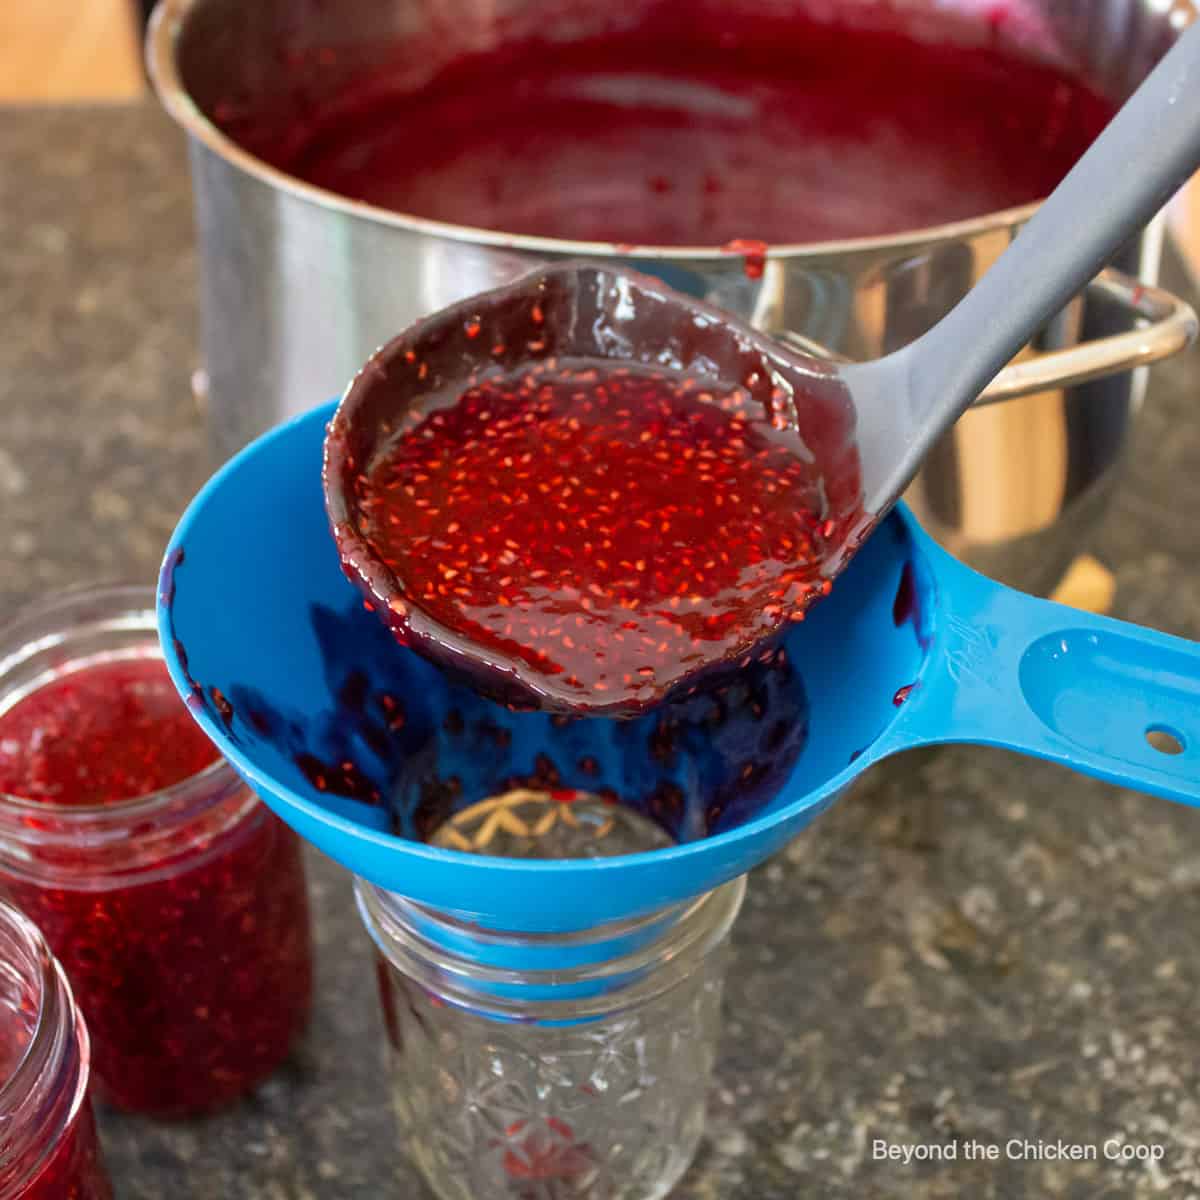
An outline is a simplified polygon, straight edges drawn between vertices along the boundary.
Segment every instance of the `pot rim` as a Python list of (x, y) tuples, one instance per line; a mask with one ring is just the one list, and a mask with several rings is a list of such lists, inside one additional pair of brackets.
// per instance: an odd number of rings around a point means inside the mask
[[(205, 0), (159, 0), (150, 19), (145, 45), (146, 67), (157, 96), (170, 116), (189, 135), (225, 161), (271, 187), (335, 212), (414, 233), (489, 247), (567, 257), (633, 258), (657, 261), (742, 261), (746, 250), (711, 246), (668, 246), (573, 240), (515, 234), (423, 218), (351, 199), (296, 178), (249, 153), (219, 129), (197, 105), (182, 82), (176, 53), (181, 33), (192, 11)], [(960, 240), (1015, 227), (1029, 220), (1041, 204), (1040, 200), (959, 221), (892, 234), (805, 243), (768, 244), (766, 259), (817, 259), (841, 255), (904, 251), (948, 240)]]

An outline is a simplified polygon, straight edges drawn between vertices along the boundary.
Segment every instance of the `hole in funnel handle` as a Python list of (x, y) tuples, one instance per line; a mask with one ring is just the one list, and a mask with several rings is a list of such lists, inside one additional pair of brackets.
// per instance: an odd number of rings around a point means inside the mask
[(1145, 732), (1145, 740), (1153, 749), (1163, 754), (1173, 756), (1181, 754), (1185, 748), (1186, 744), (1185, 740), (1179, 732), (1169, 727), (1161, 725), (1150, 725)]

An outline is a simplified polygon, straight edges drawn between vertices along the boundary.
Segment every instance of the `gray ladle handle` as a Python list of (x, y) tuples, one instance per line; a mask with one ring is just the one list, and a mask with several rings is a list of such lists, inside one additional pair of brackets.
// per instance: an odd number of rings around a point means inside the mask
[(842, 369), (859, 411), (859, 434), (867, 512), (887, 510), (913, 477), (930, 445), (967, 407), (1031, 336), (1099, 271), (1134, 232), (1149, 221), (1200, 164), (1200, 24), (1187, 30), (983, 278), (945, 318), (914, 343), (883, 359)]

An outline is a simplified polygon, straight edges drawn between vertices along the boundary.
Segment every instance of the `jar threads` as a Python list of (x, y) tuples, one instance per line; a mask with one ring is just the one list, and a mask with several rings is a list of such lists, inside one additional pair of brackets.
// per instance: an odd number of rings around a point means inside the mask
[(0, 1200), (111, 1200), (111, 1187), (101, 1158), (89, 1096), (90, 1050), (88, 1034), (64, 973), (37, 927), (13, 906), (0, 902), (0, 1115)]

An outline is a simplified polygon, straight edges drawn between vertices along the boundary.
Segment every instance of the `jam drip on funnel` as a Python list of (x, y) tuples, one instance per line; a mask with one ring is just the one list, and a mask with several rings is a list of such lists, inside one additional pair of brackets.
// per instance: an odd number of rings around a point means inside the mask
[(230, 682), (236, 715), (234, 735), (245, 745), (269, 744), (272, 751), (292, 761), (330, 809), (361, 820), (377, 816), (377, 826), (408, 840), (426, 841), (440, 825), (487, 797), (517, 789), (588, 792), (641, 816), (678, 843), (715, 835), (758, 816), (783, 786), (808, 741), (810, 710), (803, 680), (784, 645), (745, 668), (714, 679), (693, 694), (671, 698), (635, 718), (615, 719), (509, 710), (414, 653), (396, 645), (388, 628), (358, 602), (337, 610), (314, 605), (310, 619), (325, 682), (326, 704), (304, 708), (284, 706), (255, 687)]

